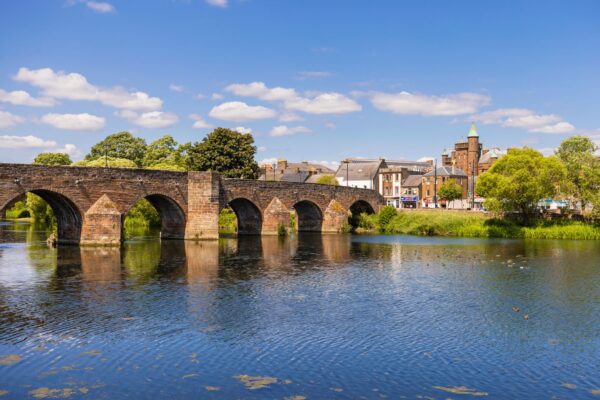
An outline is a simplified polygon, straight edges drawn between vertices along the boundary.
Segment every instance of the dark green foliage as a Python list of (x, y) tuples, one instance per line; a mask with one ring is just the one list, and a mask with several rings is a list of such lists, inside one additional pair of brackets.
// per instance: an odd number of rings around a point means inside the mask
[(186, 145), (180, 145), (175, 141), (173, 137), (169, 135), (165, 135), (151, 143), (147, 146), (147, 150), (143, 162), (144, 167), (155, 169), (179, 170), (181, 171), (185, 170), (186, 158)]
[(35, 158), (33, 162), (34, 165), (61, 166), (70, 165), (72, 161), (67, 153), (54, 153), (44, 152), (39, 154)]
[(394, 207), (390, 206), (386, 206), (381, 209), (378, 219), (379, 225), (381, 230), (384, 231), (387, 226), (394, 216), (396, 216), (397, 212), (397, 211)]
[(227, 207), (222, 210), (219, 216), (219, 233), (228, 234), (232, 234), (237, 232), (237, 218), (235, 214), (231, 208)]
[(202, 171), (213, 171), (220, 172), (224, 177), (237, 178), (256, 179), (259, 173), (259, 167), (254, 158), (256, 151), (252, 135), (239, 133), (230, 129), (222, 128), (217, 128), (201, 141), (193, 144), (188, 151), (187, 165), (189, 170)]
[(144, 158), (147, 148), (146, 141), (142, 138), (137, 138), (133, 136), (128, 132), (120, 132), (115, 134), (107, 136), (105, 139), (99, 142), (92, 147), (89, 154), (84, 158), (87, 160), (94, 160), (104, 156), (106, 154), (111, 157), (128, 159), (134, 162), (138, 167), (142, 167)]

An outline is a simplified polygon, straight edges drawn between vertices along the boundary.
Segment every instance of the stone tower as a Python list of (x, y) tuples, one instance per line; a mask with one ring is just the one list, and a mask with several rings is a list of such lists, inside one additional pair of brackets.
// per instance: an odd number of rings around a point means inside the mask
[[(467, 166), (466, 171), (469, 177), (473, 175), (477, 175), (478, 171), (477, 169), (481, 153), (481, 145), (479, 142), (479, 136), (477, 132), (475, 123), (473, 122), (471, 125), (467, 141), (468, 141)], [(473, 172), (473, 168), (475, 169)]]

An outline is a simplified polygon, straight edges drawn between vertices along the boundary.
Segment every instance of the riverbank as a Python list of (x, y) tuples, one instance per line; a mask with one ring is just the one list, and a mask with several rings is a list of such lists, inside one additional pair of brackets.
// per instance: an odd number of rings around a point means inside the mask
[(361, 215), (358, 222), (357, 233), (370, 233), (403, 234), (423, 236), (443, 236), (493, 238), (524, 238), (547, 239), (596, 240), (600, 240), (600, 226), (577, 221), (563, 220), (550, 221), (546, 220), (538, 220), (530, 226), (521, 226), (509, 220), (495, 218), (484, 213), (449, 210), (413, 210), (409, 211), (399, 211), (386, 223), (382, 227), (380, 214), (368, 215)]

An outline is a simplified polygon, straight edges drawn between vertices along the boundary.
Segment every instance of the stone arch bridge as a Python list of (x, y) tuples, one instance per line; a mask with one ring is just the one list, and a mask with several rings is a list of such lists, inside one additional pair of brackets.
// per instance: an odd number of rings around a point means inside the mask
[(117, 245), (121, 243), (123, 218), (138, 201), (145, 198), (157, 209), (161, 218), (161, 238), (201, 240), (218, 238), (218, 217), (221, 210), (229, 205), (235, 213), (238, 221), (238, 234), (276, 234), (279, 226), (290, 229), (290, 214), (296, 211), (298, 231), (340, 232), (347, 222), (350, 213), (375, 212), (383, 205), (382, 196), (372, 190), (326, 185), (234, 179), (224, 179), (214, 172), (179, 172), (133, 169), (40, 166), (24, 164), (0, 164), (0, 216), (28, 192), (35, 193), (48, 202), (54, 211), (58, 222), (58, 243), (79, 243), (83, 245)]

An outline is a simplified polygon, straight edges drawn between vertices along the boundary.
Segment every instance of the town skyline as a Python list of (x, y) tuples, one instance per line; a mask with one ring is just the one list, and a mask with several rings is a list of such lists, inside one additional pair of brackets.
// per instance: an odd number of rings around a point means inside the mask
[[(110, 134), (127, 130), (149, 142), (169, 133), (179, 142), (199, 141), (217, 125), (254, 134), (258, 163), (283, 157), (289, 160), (319, 162), (331, 167), (346, 157), (418, 160), (439, 155), (468, 133), (470, 123), (475, 121), (486, 146), (500, 148), (529, 146), (548, 154), (567, 136), (582, 134), (600, 139), (600, 126), (595, 117), (600, 85), (595, 75), (600, 59), (593, 50), (600, 39), (600, 29), (593, 19), (600, 7), (596, 2), (550, 2), (542, 10), (533, 3), (509, 2), (490, 6), (468, 1), (452, 6), (437, 2), (410, 5), (385, 2), (373, 7), (361, 2), (308, 3), (308, 7), (274, 2), (219, 0), (135, 4), (122, 1), (60, 1), (5, 3), (1, 5), (0, 74), (0, 156), (4, 162), (29, 162), (42, 151), (65, 151), (77, 161), (93, 144)], [(442, 35), (447, 39), (443, 48), (437, 43)], [(218, 34), (225, 27), (227, 35)]]

